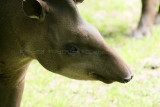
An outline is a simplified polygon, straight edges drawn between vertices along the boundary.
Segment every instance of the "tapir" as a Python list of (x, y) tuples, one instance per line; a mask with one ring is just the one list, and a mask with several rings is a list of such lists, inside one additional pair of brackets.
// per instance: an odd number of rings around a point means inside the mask
[(141, 0), (142, 2), (142, 8), (140, 20), (136, 29), (133, 31), (132, 36), (139, 38), (143, 37), (144, 36), (149, 36), (151, 35), (151, 31), (154, 24), (159, 24), (160, 22), (160, 9), (159, 0)]
[(80, 15), (75, 3), (82, 2), (81, 0), (18, 0), (0, 0), (0, 66), (0, 107), (19, 107), (21, 100), (24, 87), (26, 72), (30, 62), (34, 59), (38, 60), (41, 65), (48, 70), (55, 73), (71, 78), (81, 80), (99, 80), (105, 83), (111, 83), (115, 81), (123, 83), (129, 82), (132, 78), (133, 74), (127, 64), (120, 57), (104, 40), (100, 34), (97, 29), (90, 24), (85, 21)]

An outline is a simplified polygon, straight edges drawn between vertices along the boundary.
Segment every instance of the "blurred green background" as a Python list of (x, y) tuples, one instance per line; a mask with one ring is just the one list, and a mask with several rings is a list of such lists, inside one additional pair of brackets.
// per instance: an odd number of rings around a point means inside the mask
[(94, 82), (90, 81), (80, 81), (67, 78), (50, 72), (44, 69), (37, 61), (33, 61), (29, 68), (27, 75), (24, 93), (21, 105), (23, 107), (160, 107), (160, 57), (160, 26), (154, 27), (151, 37), (146, 37), (138, 39), (131, 38), (127, 36), (137, 25), (140, 16), (141, 6), (141, 0), (84, 0), (83, 3), (78, 5), (79, 10), (84, 19), (85, 19), (99, 30), (108, 44), (115, 49), (118, 53), (131, 67), (135, 75), (132, 81), (126, 84), (117, 83), (109, 84), (105, 84), (98, 81)]

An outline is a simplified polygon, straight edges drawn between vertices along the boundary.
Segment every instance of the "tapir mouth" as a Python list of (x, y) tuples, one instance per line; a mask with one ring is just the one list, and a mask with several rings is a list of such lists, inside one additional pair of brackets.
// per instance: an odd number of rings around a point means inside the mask
[[(123, 79), (118, 78), (117, 80), (107, 79), (107, 78), (95, 73), (90, 73), (91, 76), (95, 79), (103, 82), (107, 84), (109, 84), (117, 81), (118, 82), (122, 83), (126, 83), (130, 81), (131, 80), (127, 81)], [(132, 80), (133, 75), (131, 78)]]
[(98, 74), (92, 73), (89, 74), (95, 79), (103, 82), (107, 84), (109, 84), (115, 81), (107, 79), (106, 78)]

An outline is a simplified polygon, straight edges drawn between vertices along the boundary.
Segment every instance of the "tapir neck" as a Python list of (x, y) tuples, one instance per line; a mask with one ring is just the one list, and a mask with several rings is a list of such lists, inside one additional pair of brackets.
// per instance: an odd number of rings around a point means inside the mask
[[(34, 36), (29, 33), (32, 32), (32, 28), (29, 28), (35, 25), (30, 21), (28, 17), (26, 17), (23, 11), (22, 6), (22, 0), (2, 0), (0, 2), (0, 4), (4, 4), (0, 7), (0, 26), (1, 24), (0, 30), (1, 34), (0, 41), (0, 46), (2, 46), (0, 49), (0, 55), (1, 53), (0, 60), (0, 61), (4, 61), (4, 58), (8, 57), (6, 60), (11, 60), (14, 58), (15, 61), (22, 59), (22, 61), (25, 57), (25, 60), (28, 56), (24, 53), (23, 52), (27, 47), (30, 42), (33, 38)], [(2, 58), (3, 56), (3, 60)], [(6, 54), (7, 53), (9, 54)], [(13, 55), (10, 55), (11, 54)]]
[(31, 38), (27, 36), (25, 36), (26, 31), (24, 27), (25, 22), (23, 22), (25, 16), (22, 9), (22, 0), (1, 0), (0, 3), (1, 4), (3, 4), (0, 7), (0, 26), (0, 33), (1, 31), (0, 38), (0, 75), (5, 71), (14, 71), (21, 68), (21, 67), (26, 65), (27, 64), (32, 60), (24, 51)]

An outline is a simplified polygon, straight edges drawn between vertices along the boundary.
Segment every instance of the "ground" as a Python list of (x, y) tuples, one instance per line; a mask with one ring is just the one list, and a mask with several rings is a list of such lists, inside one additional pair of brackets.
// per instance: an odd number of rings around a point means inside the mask
[(27, 75), (26, 80), (25, 88), (21, 106), (24, 107), (160, 107), (160, 46), (160, 30), (160, 26), (154, 26), (151, 37), (146, 37), (139, 39), (132, 38), (128, 36), (134, 28), (136, 28), (140, 14), (141, 5), (140, 0), (85, 0), (84, 3), (78, 5), (81, 15), (89, 22), (98, 28), (101, 33), (108, 44), (114, 48), (125, 61), (129, 64), (132, 69), (134, 73), (134, 77), (132, 81), (126, 84), (117, 83), (109, 84), (109, 85), (98, 81), (94, 82), (88, 81), (79, 81), (71, 79), (58, 75), (49, 72), (43, 68), (37, 61), (33, 61), (29, 68)]

